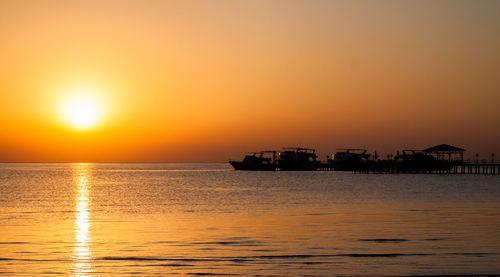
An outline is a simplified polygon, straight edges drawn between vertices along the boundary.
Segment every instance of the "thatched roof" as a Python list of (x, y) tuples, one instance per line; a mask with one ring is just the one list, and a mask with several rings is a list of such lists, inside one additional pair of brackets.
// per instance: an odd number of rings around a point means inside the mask
[(453, 146), (445, 144), (443, 144), (432, 147), (422, 150), (425, 152), (462, 152), (466, 150), (464, 149)]

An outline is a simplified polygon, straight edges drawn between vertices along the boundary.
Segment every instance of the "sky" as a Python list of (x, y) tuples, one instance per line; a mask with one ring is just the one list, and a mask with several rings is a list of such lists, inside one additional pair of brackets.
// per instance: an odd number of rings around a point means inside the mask
[[(480, 152), (480, 157), (490, 159), (492, 151), (500, 155), (500, 1), (170, 1), (16, 1), (2, 0), (0, 7), (0, 162), (221, 162), (242, 157), (246, 152), (296, 146), (317, 148), (321, 158), (341, 148), (365, 148), (383, 155), (407, 148), (420, 149), (443, 143), (467, 148), (466, 157)], [(82, 128), (72, 123), (67, 114), (79, 109), (70, 105), (76, 94), (84, 94), (92, 98), (94, 123)]]

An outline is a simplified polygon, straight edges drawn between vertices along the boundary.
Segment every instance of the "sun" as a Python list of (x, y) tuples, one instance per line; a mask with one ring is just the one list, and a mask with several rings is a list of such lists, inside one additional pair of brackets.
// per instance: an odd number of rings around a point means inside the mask
[(78, 128), (88, 128), (93, 126), (97, 124), (101, 118), (102, 114), (102, 109), (100, 101), (97, 98), (94, 93), (84, 90), (78, 90), (69, 94), (69, 95), (63, 104), (63, 116), (66, 122), (72, 126)]

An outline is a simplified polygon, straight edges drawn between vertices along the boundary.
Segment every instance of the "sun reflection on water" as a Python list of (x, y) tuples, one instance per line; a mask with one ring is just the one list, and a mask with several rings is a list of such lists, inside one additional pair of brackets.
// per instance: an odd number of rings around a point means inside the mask
[(76, 187), (75, 208), (74, 231), (74, 248), (72, 257), (73, 263), (73, 267), (72, 276), (90, 276), (92, 272), (92, 254), (90, 250), (91, 241), (89, 234), (89, 229), (91, 224), (89, 218), (90, 214), (89, 201), (89, 168), (87, 164), (78, 164), (75, 170), (75, 182)]

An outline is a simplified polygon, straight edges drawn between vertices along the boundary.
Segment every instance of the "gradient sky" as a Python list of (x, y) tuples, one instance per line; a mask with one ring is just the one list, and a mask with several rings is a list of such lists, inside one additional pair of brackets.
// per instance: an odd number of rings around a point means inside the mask
[[(12, 1), (2, 0), (0, 6), (0, 161), (57, 161), (80, 162), (118, 161), (222, 161), (243, 156), (245, 152), (291, 146), (316, 147), (322, 157), (340, 147), (363, 147), (383, 153), (395, 152), (406, 147), (417, 149), (444, 143), (466, 148), (469, 157), (477, 152), (489, 160), (491, 152), (500, 153), (500, 1)], [(95, 93), (103, 107), (103, 116), (98, 125), (87, 129), (78, 129), (68, 125), (60, 112), (60, 107), (67, 94), (79, 89), (85, 89)]]

